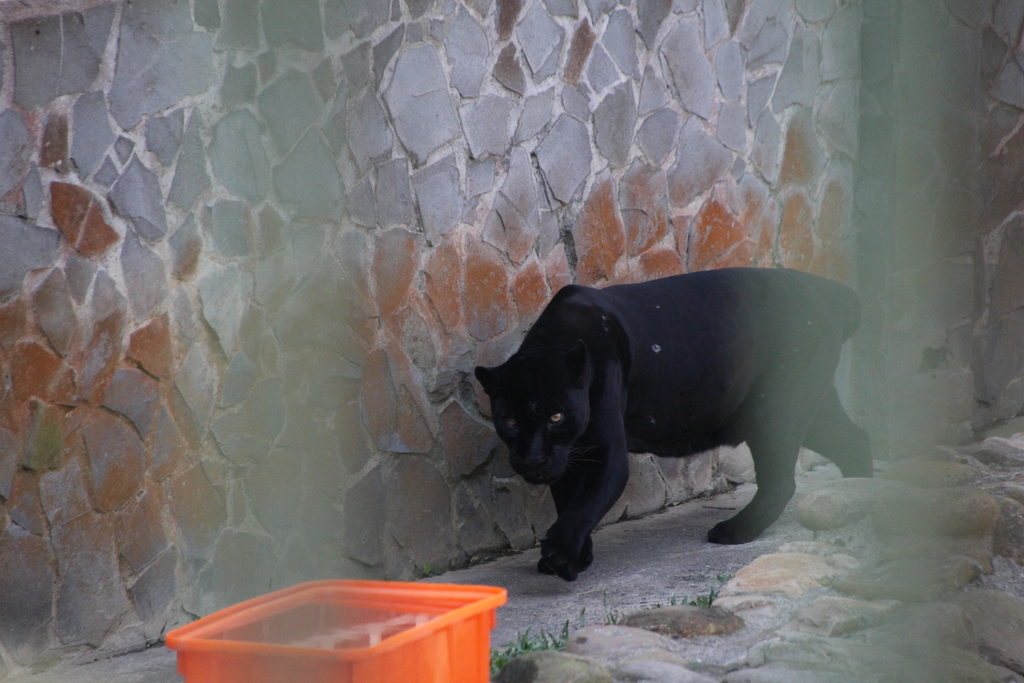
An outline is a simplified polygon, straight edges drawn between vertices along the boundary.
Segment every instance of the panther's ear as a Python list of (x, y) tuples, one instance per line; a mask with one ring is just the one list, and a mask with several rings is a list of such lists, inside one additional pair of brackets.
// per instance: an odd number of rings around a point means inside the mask
[(475, 376), (487, 394), (491, 395), (496, 388), (498, 383), (498, 374), (495, 369), (482, 366), (477, 366), (474, 372)]
[(582, 339), (577, 341), (576, 345), (567, 352), (565, 356), (565, 363), (570, 375), (575, 378), (582, 378), (586, 372), (587, 366), (587, 358), (588, 354), (586, 346)]

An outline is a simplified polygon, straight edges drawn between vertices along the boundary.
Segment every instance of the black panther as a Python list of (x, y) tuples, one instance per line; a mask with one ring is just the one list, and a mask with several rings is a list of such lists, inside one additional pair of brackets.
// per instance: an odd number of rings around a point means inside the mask
[(593, 561), (591, 532), (624, 491), (628, 476), (628, 452), (647, 452), (667, 457), (696, 454), (718, 446), (747, 443), (753, 456), (758, 491), (748, 505), (733, 517), (714, 526), (707, 536), (712, 543), (737, 544), (753, 540), (778, 518), (795, 491), (794, 467), (801, 445), (832, 459), (845, 477), (872, 477), (872, 463), (867, 435), (848, 418), (833, 384), (841, 347), (859, 325), (859, 301), (851, 289), (822, 278), (792, 270), (735, 268), (680, 275), (642, 283), (595, 289), (571, 284), (559, 290), (529, 331), (517, 352), (501, 366), (476, 368), (475, 375), (490, 398), (494, 425), (500, 438), (509, 446), (511, 467), (529, 483), (550, 486), (558, 516), (542, 541), (538, 570), (571, 581)]

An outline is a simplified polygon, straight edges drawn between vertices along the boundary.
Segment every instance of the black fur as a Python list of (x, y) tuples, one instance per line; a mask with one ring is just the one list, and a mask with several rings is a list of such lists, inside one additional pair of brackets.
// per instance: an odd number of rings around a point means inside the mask
[(623, 492), (628, 476), (628, 452), (648, 452), (663, 456), (687, 456), (719, 446), (747, 443), (753, 455), (758, 489), (752, 501), (734, 517), (711, 528), (707, 539), (715, 543), (734, 544), (752, 541), (777, 519), (795, 491), (794, 468), (801, 444), (836, 462), (844, 476), (872, 477), (872, 463), (866, 433), (851, 422), (842, 407), (833, 383), (841, 346), (859, 325), (859, 305), (854, 292), (833, 282), (796, 271), (772, 269), (726, 269), (670, 277), (640, 284), (614, 286), (599, 290), (570, 284), (558, 292), (528, 333), (520, 348), (506, 363), (494, 368), (477, 367), (475, 374), (490, 398), (495, 429), (509, 447), (512, 468), (532, 484), (549, 484), (559, 516), (542, 541), (538, 570), (572, 580), (593, 561), (591, 532)]

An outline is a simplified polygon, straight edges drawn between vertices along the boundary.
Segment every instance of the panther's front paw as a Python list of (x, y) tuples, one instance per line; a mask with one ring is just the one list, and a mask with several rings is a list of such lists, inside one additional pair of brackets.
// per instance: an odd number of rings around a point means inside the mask
[(754, 540), (758, 537), (760, 532), (738, 525), (729, 523), (733, 520), (727, 520), (716, 525), (708, 532), (708, 541), (715, 544), (732, 545), (746, 543)]
[(580, 553), (565, 549), (545, 539), (541, 545), (541, 558), (538, 562), (537, 568), (541, 573), (554, 574), (567, 581), (575, 581), (578, 576), (589, 564), (581, 564), (580, 559)]

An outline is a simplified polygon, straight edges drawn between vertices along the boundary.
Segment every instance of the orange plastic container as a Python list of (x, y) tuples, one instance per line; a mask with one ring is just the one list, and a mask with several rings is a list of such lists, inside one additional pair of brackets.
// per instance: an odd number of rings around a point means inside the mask
[(178, 671), (188, 683), (486, 683), (489, 679), (490, 634), (495, 625), (495, 610), (506, 602), (507, 591), (496, 587), (441, 584), (335, 580), (305, 583), (232, 606), (168, 633), (166, 644), (177, 652)]

